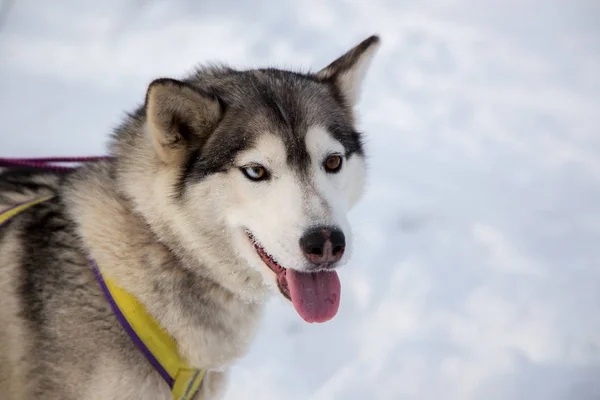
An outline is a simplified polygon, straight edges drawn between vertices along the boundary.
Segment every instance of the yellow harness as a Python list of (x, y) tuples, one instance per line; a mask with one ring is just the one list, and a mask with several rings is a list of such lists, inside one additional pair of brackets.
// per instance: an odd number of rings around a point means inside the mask
[[(146, 310), (144, 306), (131, 294), (118, 286), (113, 280), (104, 278), (94, 260), (90, 260), (94, 273), (101, 287), (117, 318), (132, 340), (138, 347), (171, 388), (172, 398), (176, 400), (191, 400), (198, 391), (207, 371), (190, 367), (179, 354), (176, 343), (173, 339)], [(11, 219), (27, 209), (50, 199), (55, 196), (47, 196), (18, 204), (0, 213), (0, 227)]]

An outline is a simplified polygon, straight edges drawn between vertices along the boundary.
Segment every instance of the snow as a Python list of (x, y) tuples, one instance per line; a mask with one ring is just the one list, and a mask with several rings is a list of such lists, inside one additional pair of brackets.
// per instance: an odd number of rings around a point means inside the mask
[(379, 32), (384, 42), (369, 71), (358, 111), (369, 150), (369, 188), (351, 217), (356, 237), (354, 260), (341, 272), (342, 302), (338, 317), (326, 324), (305, 324), (288, 304), (276, 297), (269, 303), (266, 319), (251, 352), (234, 368), (227, 399), (459, 399), (588, 400), (600, 398), (600, 172), (600, 4), (592, 1), (512, 0), (500, 2), (463, 1), (262, 1), (252, 2), (133, 1), (14, 2), (0, 33), (0, 155), (14, 156), (103, 154), (110, 129), (118, 124), (120, 117), (142, 100), (147, 82), (159, 75), (181, 76), (198, 63), (220, 61), (243, 67), (271, 65), (304, 69), (321, 67), (370, 34)]

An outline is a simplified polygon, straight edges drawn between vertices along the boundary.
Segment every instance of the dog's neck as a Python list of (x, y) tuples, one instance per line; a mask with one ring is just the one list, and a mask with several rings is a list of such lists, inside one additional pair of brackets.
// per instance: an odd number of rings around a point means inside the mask
[[(227, 274), (217, 273), (203, 266), (206, 261), (194, 256), (194, 252), (159, 239), (146, 219), (135, 212), (129, 201), (119, 194), (115, 180), (110, 178), (110, 166), (100, 164), (75, 173), (65, 191), (65, 200), (91, 257), (95, 259), (102, 273), (114, 280), (122, 287), (138, 298), (148, 311), (178, 343), (180, 353), (195, 367), (216, 370), (226, 368), (245, 353), (253, 339), (268, 292), (253, 292), (251, 301), (243, 292), (237, 293), (235, 288), (244, 286), (235, 280), (250, 280), (232, 272)], [(217, 266), (224, 269), (237, 266), (225, 264)]]

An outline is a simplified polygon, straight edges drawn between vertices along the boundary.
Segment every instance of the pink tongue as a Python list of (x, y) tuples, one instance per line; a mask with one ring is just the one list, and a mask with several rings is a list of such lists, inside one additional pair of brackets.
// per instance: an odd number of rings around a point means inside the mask
[(286, 272), (286, 278), (290, 295), (294, 306), (299, 315), (307, 322), (325, 322), (333, 318), (336, 314), (339, 308), (341, 287), (337, 273), (334, 271), (328, 271), (309, 273), (298, 272), (289, 268)]

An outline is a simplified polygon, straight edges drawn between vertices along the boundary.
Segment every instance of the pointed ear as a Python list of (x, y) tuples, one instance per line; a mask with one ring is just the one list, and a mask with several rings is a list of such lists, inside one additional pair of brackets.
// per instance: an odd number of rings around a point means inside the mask
[(330, 81), (339, 89), (349, 106), (354, 106), (358, 101), (360, 92), (361, 84), (373, 56), (380, 44), (380, 39), (376, 34), (366, 39), (339, 58), (317, 73), (316, 77), (324, 81)]
[(153, 81), (148, 88), (146, 96), (146, 115), (147, 129), (155, 151), (160, 159), (166, 163), (181, 161), (194, 145), (201, 144), (206, 141), (220, 120), (222, 115), (221, 105), (215, 96), (207, 93), (203, 93), (198, 89), (186, 83), (172, 79), (161, 78)]

